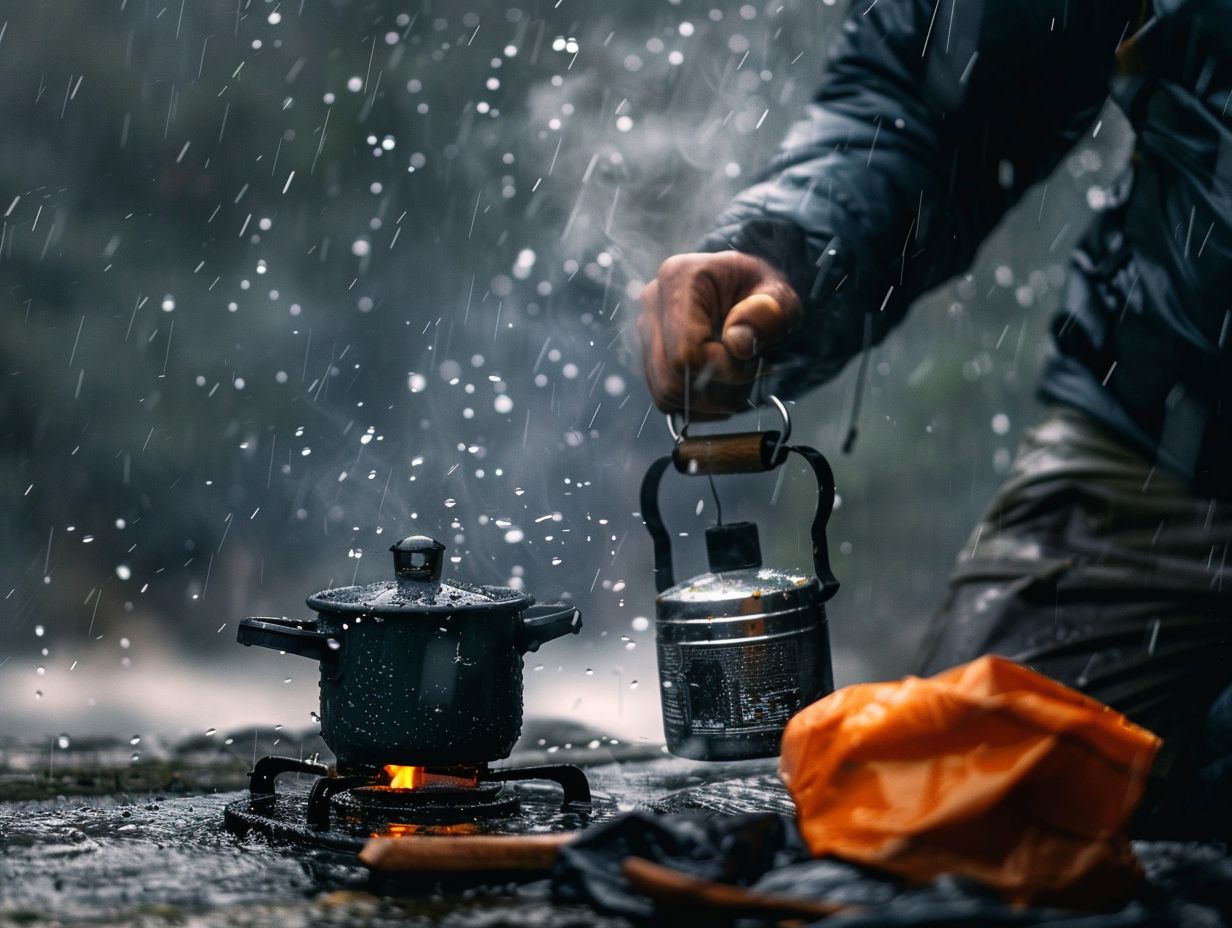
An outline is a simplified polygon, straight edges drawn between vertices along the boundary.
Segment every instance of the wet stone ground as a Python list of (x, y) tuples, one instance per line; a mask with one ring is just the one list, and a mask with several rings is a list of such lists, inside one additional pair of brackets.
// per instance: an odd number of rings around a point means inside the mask
[[(0, 749), (0, 785), (8, 799), (0, 802), (0, 925), (384, 926), (591, 926), (595, 928), (626, 923), (548, 902), (546, 882), (480, 887), (437, 884), (397, 887), (371, 880), (366, 870), (346, 855), (283, 845), (258, 835), (234, 836), (223, 828), (223, 806), (240, 797), (250, 759), (227, 749), (252, 736), (242, 732), (220, 748), (153, 748), (135, 764), (118, 746), (95, 745), (50, 756), (43, 747), (8, 745)], [(549, 739), (531, 725), (511, 764), (584, 763), (602, 815), (635, 808), (788, 811), (791, 804), (767, 761), (705, 766), (664, 756), (656, 747), (618, 745), (592, 732), (574, 731)], [(300, 747), (323, 750), (310, 737), (281, 739), (281, 745), (262, 744), (258, 735), (257, 751), (298, 754)]]

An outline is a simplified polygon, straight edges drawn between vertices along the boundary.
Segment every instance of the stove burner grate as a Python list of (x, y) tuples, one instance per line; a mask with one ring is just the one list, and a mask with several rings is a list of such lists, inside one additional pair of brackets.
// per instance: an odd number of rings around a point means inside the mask
[[(227, 805), (225, 812), (226, 828), (236, 833), (255, 831), (280, 840), (356, 853), (373, 834), (456, 833), (460, 830), (489, 833), (518, 833), (542, 829), (544, 823), (556, 828), (572, 829), (585, 826), (592, 808), (588, 781), (580, 767), (561, 765), (489, 770), (485, 766), (474, 769), (474, 786), (454, 780), (427, 784), (411, 789), (395, 788), (379, 776), (333, 774), (323, 765), (289, 758), (267, 757), (258, 761), (250, 775), (250, 795)], [(275, 780), (284, 773), (314, 774), (317, 778), (305, 796), (303, 788), (277, 792)], [(563, 792), (559, 805), (547, 800), (542, 790), (518, 784), (535, 780), (555, 782)]]
[(355, 786), (332, 796), (331, 807), (342, 820), (351, 823), (390, 826), (425, 824), (454, 824), (508, 817), (520, 808), (518, 798), (505, 792), (499, 783), (482, 783), (474, 787), (463, 788), (427, 785), (410, 790), (378, 785)]

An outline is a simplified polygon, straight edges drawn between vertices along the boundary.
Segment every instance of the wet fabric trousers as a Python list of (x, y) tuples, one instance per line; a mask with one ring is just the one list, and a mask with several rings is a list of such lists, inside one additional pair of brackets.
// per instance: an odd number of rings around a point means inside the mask
[(1180, 835), (1215, 827), (1208, 806), (1219, 798), (1226, 811), (1231, 806), (1232, 761), (1232, 687), (1232, 505), (1196, 498), (1184, 483), (1140, 457), (1079, 412), (1059, 407), (1026, 435), (1008, 477), (959, 556), (946, 599), (933, 618), (924, 642), (921, 673), (931, 674), (989, 652), (1010, 657), (1114, 707), (1165, 740), (1145, 807), (1140, 833)]

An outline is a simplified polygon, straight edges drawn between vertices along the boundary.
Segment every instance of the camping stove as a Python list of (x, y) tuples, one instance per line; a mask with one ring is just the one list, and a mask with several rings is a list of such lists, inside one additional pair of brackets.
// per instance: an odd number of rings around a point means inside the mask
[[(279, 840), (357, 853), (370, 837), (415, 834), (513, 834), (582, 828), (589, 820), (592, 810), (590, 786), (582, 769), (568, 764), (490, 770), (486, 765), (434, 768), (389, 766), (379, 771), (341, 772), (318, 763), (276, 756), (259, 759), (251, 773), (249, 795), (226, 806), (224, 819), (228, 830), (239, 834), (254, 831)], [(315, 776), (306, 790), (302, 782), (277, 792), (275, 780), (288, 773)]]

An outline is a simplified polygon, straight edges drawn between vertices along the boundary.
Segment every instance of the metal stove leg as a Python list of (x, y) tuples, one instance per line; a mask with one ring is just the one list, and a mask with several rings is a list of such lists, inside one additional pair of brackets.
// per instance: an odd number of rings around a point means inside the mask
[(582, 769), (573, 765), (549, 765), (543, 766), (484, 771), (480, 773), (480, 779), (487, 781), (548, 780), (557, 783), (563, 789), (562, 811), (580, 814), (585, 814), (591, 811), (591, 794), (588, 781)]
[(259, 759), (250, 773), (250, 794), (254, 796), (272, 796), (276, 793), (275, 780), (282, 773), (295, 772), (314, 774), (322, 777), (327, 775), (328, 769), (325, 765), (286, 757), (271, 756)]

